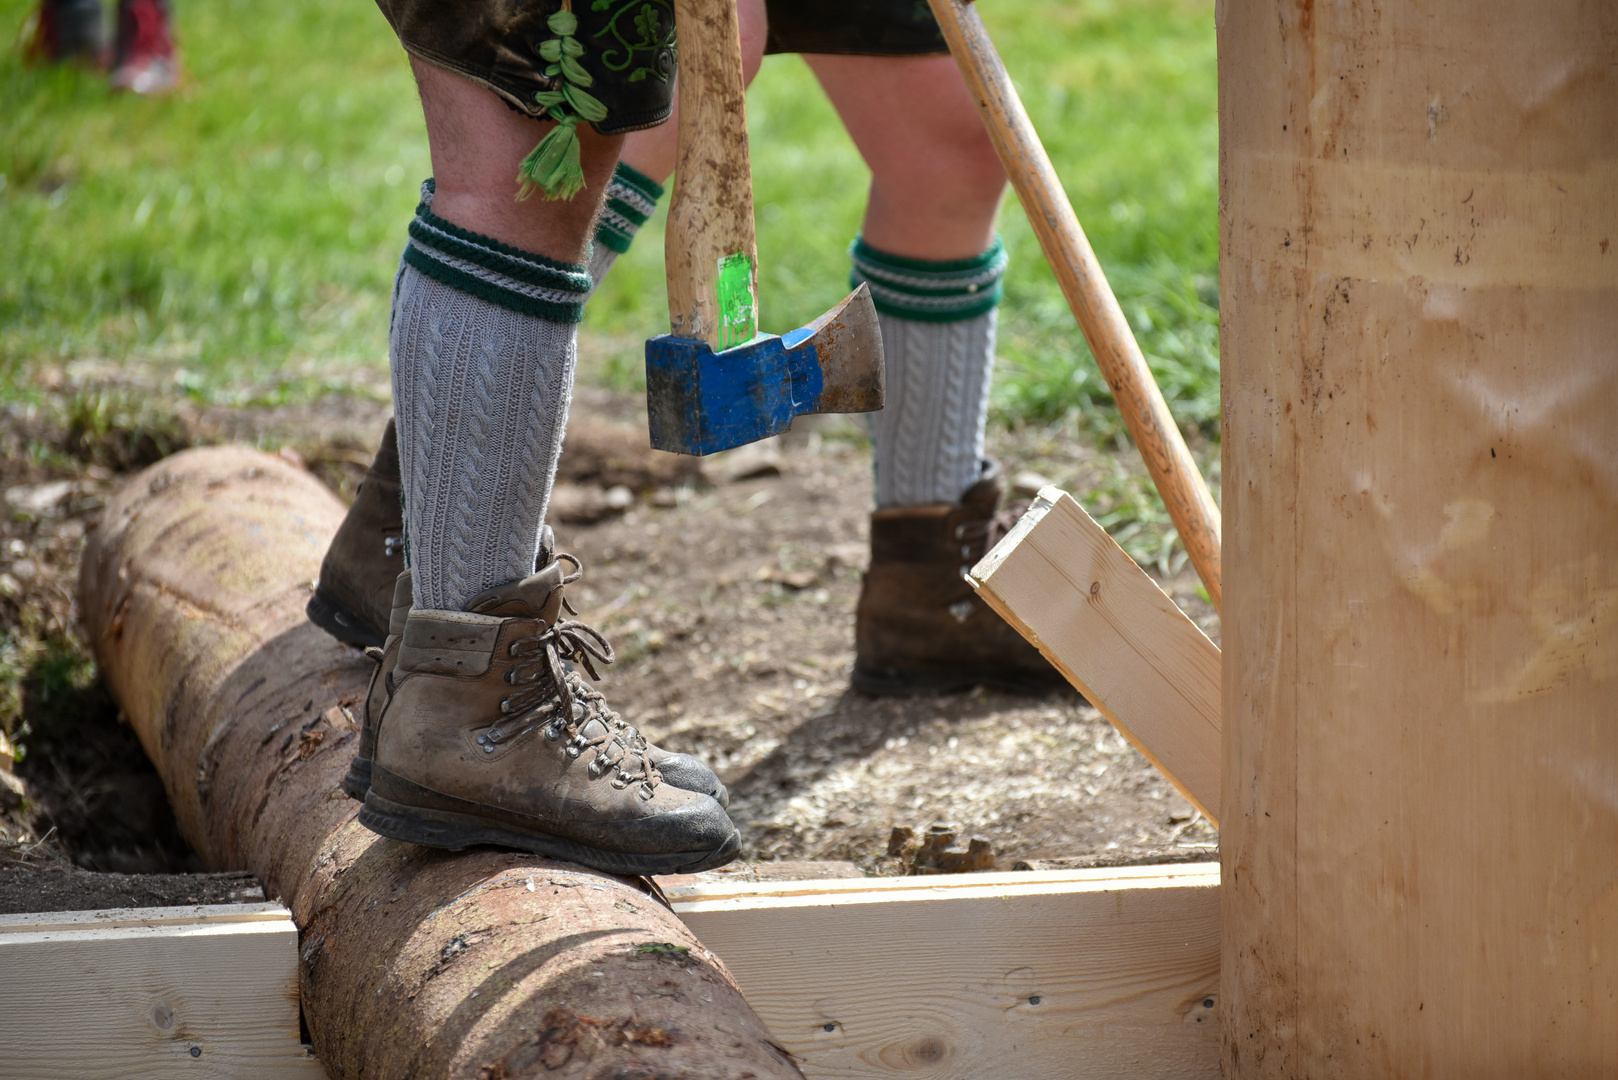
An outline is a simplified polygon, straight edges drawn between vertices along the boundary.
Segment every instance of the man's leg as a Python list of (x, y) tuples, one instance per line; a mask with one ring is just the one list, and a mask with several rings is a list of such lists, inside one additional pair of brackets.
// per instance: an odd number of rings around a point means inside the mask
[[(396, 577), (404, 567), (398, 493), (399, 477), (394, 425), (390, 424), (376, 459), (360, 487), (351, 511), (329, 550), (308, 609), (312, 620), (342, 641), (362, 647), (382, 647), (387, 639)], [(621, 159), (609, 178), (594, 230), (588, 273), (598, 287), (618, 256), (627, 251), (640, 227), (650, 218), (677, 161), (677, 97), (672, 116), (662, 125), (632, 132), (623, 141)], [(456, 134), (455, 103), (465, 100), (473, 108), (487, 111), (487, 102), (468, 95), (482, 88), (435, 68), (418, 66), (435, 89), (445, 155), (463, 160), (478, 150)], [(472, 171), (471, 182), (491, 185), (465, 194), (488, 215), (487, 234), (499, 238), (505, 223), (522, 232), (529, 209), (508, 207), (503, 174)], [(764, 0), (738, 0), (745, 80), (750, 83), (761, 64), (766, 30)], [(491, 118), (507, 132), (503, 143), (507, 157), (525, 139), (535, 139), (543, 127), (502, 107), (506, 115)], [(445, 178), (440, 171), (437, 213), (462, 213), (458, 207), (445, 208)], [(583, 205), (601, 205), (588, 197), (602, 189), (594, 183), (585, 192)], [(363, 780), (356, 776), (354, 787), (363, 792)], [(581, 128), (583, 138), (594, 137)]]
[(427, 126), (436, 190), (423, 197), (397, 284), (391, 333), (399, 452), (405, 491), (406, 527), (417, 607), (458, 610), (475, 595), (532, 573), (572, 389), (575, 330), (590, 283), (582, 264), (591, 226), (622, 140), (579, 128), (581, 159), (588, 187), (572, 200), (518, 199), (518, 165), (548, 126), (515, 113), (485, 88), (413, 58)]
[(993, 229), (1007, 179), (952, 57), (805, 56), (873, 173), (862, 234), (853, 247), (854, 279), (870, 285), (882, 330), (887, 373), (887, 406), (872, 419), (877, 507), (871, 522), (872, 557), (857, 610), (855, 688), (872, 693), (943, 691), (983, 684), (1036, 693), (1064, 685), (1059, 675), (966, 586), (961, 575), (998, 536), (999, 468), (984, 457), (984, 440), (1000, 284), (1007, 260)]
[(714, 797), (676, 785), (668, 759), (618, 715), (569, 663), (594, 676), (596, 663), (612, 661), (612, 648), (594, 629), (565, 617), (564, 587), (582, 572), (576, 559), (552, 551), (543, 524), (572, 390), (576, 326), (592, 283), (581, 259), (622, 139), (578, 130), (585, 189), (570, 200), (518, 199), (518, 163), (544, 133), (544, 125), (510, 110), (486, 88), (412, 58), (426, 118), (436, 182), (425, 185), (396, 285), (390, 339), (411, 601), (400, 632), (390, 638), (373, 692), (381, 717), (367, 724), (374, 748), (360, 822), (388, 838), (452, 849), (482, 844), (511, 846), (620, 873), (691, 872), (734, 859), (740, 836)]
[(995, 311), (1004, 261), (994, 237), (995, 221), (1007, 179), (951, 57), (806, 56), (872, 172), (870, 196), (855, 259), (856, 276), (870, 283), (882, 323), (888, 375), (888, 407), (873, 416), (878, 506), (954, 502), (978, 477), (994, 348)]

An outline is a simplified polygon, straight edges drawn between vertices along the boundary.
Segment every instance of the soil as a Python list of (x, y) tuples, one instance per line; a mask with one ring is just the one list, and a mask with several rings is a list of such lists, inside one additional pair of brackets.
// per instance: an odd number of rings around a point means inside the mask
[[(576, 401), (552, 515), (560, 549), (578, 555), (587, 570), (571, 594), (583, 619), (609, 635), (620, 655), (600, 683), (613, 705), (664, 746), (704, 754), (729, 785), (748, 860), (845, 860), (866, 873), (903, 873), (903, 863), (886, 855), (892, 829), (950, 823), (961, 839), (987, 837), (1001, 869), (1216, 858), (1216, 833), (1095, 710), (1071, 694), (1032, 700), (984, 690), (939, 697), (870, 699), (850, 690), (853, 614), (863, 567), (871, 496), (869, 456), (860, 425), (845, 417), (803, 418), (787, 437), (698, 462), (646, 449), (643, 404), (633, 397), (585, 387)], [(23, 752), (0, 788), (0, 863), (26, 864), (27, 874), (0, 866), (0, 909), (10, 890), (32, 890), (41, 902), (80, 881), (86, 907), (118, 893), (40, 862), (122, 874), (194, 874), (203, 867), (176, 831), (160, 782), (89, 664), (73, 611), (82, 539), (119, 477), (179, 448), (200, 442), (243, 441), (281, 452), (350, 498), (389, 415), (384, 395), (335, 397), (293, 408), (200, 408), (157, 391), (118, 387), (103, 370), (63, 378), (43, 403), (0, 417), (0, 694), (0, 723)], [(1106, 451), (1061, 431), (992, 431), (989, 449), (1027, 489), (1044, 479), (1078, 491), (1102, 477), (1142, 471), (1132, 451)], [(1159, 582), (1217, 641), (1218, 624), (1188, 568)], [(122, 886), (131, 897), (148, 886), (130, 878)]]
[(60, 864), (34, 865), (15, 863), (0, 866), (0, 915), (23, 913), (264, 902), (264, 891), (250, 873), (203, 874), (126, 874), (89, 872)]

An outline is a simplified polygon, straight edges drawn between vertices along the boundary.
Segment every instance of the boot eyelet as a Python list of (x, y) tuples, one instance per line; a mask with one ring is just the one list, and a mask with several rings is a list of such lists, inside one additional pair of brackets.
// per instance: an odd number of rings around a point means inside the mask
[(566, 747), (564, 752), (569, 759), (577, 759), (582, 752), (580, 748), (570, 744)]

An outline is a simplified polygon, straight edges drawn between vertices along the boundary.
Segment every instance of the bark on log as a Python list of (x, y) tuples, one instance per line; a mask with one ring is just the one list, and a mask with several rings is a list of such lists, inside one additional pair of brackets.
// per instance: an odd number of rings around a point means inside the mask
[(301, 930), (301, 984), (306, 1019), (320, 1060), (333, 1077), (777, 1078), (802, 1076), (744, 1000), (724, 967), (642, 883), (530, 856), (488, 850), (453, 854), (382, 840), (355, 823), (356, 806), (337, 787), (357, 738), (355, 718), (371, 663), (306, 622), (302, 611), (324, 549), (344, 509), (313, 477), (265, 454), (238, 448), (209, 448), (177, 454), (137, 476), (112, 499), (86, 549), (81, 578), (83, 619), (102, 671), (167, 785), (181, 829), (211, 869), (248, 868), (289, 905)]

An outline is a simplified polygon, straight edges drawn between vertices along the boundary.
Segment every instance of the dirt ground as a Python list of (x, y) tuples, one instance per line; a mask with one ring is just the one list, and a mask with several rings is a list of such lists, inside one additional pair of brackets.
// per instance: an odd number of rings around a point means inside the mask
[[(552, 516), (560, 547), (581, 557), (586, 574), (572, 594), (583, 618), (607, 634), (620, 654), (601, 682), (612, 704), (664, 746), (703, 754), (725, 778), (750, 860), (848, 859), (867, 873), (903, 872), (885, 853), (891, 829), (944, 823), (992, 842), (998, 869), (1214, 858), (1216, 833), (1091, 707), (1071, 695), (1030, 700), (982, 690), (942, 697), (874, 700), (850, 691), (853, 613), (864, 563), (872, 481), (861, 427), (848, 417), (814, 418), (778, 441), (699, 462), (645, 450), (644, 408), (636, 398), (585, 388), (576, 402)], [(0, 418), (0, 624), (12, 641), (0, 664), (0, 717), (22, 754), (0, 789), (0, 861), (47, 862), (122, 873), (186, 873), (203, 869), (175, 829), (158, 780), (86, 660), (73, 609), (79, 554), (107, 494), (123, 475), (189, 443), (241, 440), (276, 449), (350, 496), (388, 415), (383, 397), (341, 397), (294, 408), (211, 408), (108, 386), (104, 371), (66, 373), (52, 400)], [(1109, 453), (1054, 431), (991, 432), (991, 450), (1026, 489), (1042, 478), (1079, 491), (1105, 475), (1141, 471), (1132, 451)], [(1187, 568), (1160, 583), (1217, 640), (1218, 625)]]

